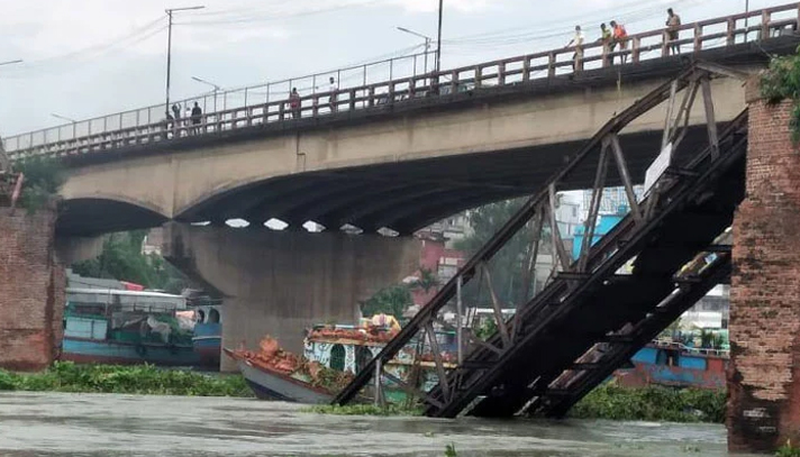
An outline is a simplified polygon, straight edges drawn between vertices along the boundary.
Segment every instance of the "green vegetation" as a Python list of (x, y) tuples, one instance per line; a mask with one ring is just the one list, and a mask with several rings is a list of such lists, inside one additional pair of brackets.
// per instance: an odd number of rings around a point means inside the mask
[(27, 374), (18, 374), (0, 370), (0, 391), (45, 391), (87, 393), (105, 393), (161, 395), (252, 397), (252, 393), (242, 377), (238, 375), (213, 377), (197, 373), (177, 370), (162, 370), (150, 365), (132, 366), (92, 365), (79, 365), (69, 362), (56, 362), (53, 366), (41, 373)]
[(316, 405), (302, 409), (303, 412), (321, 414), (341, 415), (345, 416), (352, 415), (383, 416), (422, 416), (422, 410), (418, 408), (407, 408), (393, 404), (389, 404), (385, 406), (377, 406), (370, 404), (355, 404), (342, 406), (336, 405)]
[(97, 258), (77, 263), (73, 265), (74, 272), (85, 277), (108, 278), (132, 282), (143, 285), (149, 289), (165, 290), (170, 293), (180, 293), (187, 284), (185, 276), (160, 256), (155, 254), (146, 255), (142, 253), (142, 245), (147, 233), (146, 229), (136, 231), (112, 234), (106, 237), (101, 255)]
[(24, 174), (24, 180), (21, 194), (19, 200), (19, 206), (26, 209), (30, 212), (34, 212), (45, 207), (57, 194), (65, 179), (61, 165), (56, 160), (45, 158), (31, 158), (25, 160), (19, 161), (13, 164), (14, 171), (20, 172)]
[(446, 446), (445, 455), (445, 457), (457, 457), (457, 453), (454, 442)]
[[(488, 264), (493, 286), (499, 300), (504, 306), (519, 303), (532, 295), (534, 282), (530, 259), (532, 252), (532, 242), (536, 224), (535, 221), (529, 221), (492, 259)], [(505, 225), (508, 221), (522, 206), (527, 199), (522, 198), (489, 204), (470, 211), (468, 217), (472, 231), (471, 235), (456, 243), (455, 247), (471, 256), (484, 246), (489, 239)], [(463, 299), (465, 303), (490, 303), (491, 299), (483, 278), (480, 282), (475, 279), (463, 289)], [(539, 253), (546, 254), (550, 249), (549, 227), (544, 227)]]
[(791, 441), (787, 440), (786, 444), (778, 449), (776, 452), (776, 457), (800, 457), (800, 448), (794, 447), (791, 443)]
[(413, 304), (413, 299), (408, 286), (399, 284), (382, 289), (366, 301), (362, 303), (361, 308), (363, 316), (371, 316), (382, 313), (394, 316), (399, 319), (407, 308)]
[[(764, 73), (761, 79), (760, 86), (761, 93), (767, 100), (770, 104), (776, 104), (788, 99), (793, 102), (793, 108), (790, 122), (790, 126), (795, 143), (800, 142), (800, 55), (796, 54), (783, 57), (776, 57), (772, 59), (768, 71)], [(798, 53), (800, 53), (800, 48), (797, 49)]]
[(642, 388), (624, 388), (609, 383), (597, 388), (588, 395), (571, 410), (569, 416), (574, 418), (589, 419), (630, 420), (684, 422), (707, 422), (720, 423), (724, 422), (726, 407), (726, 394), (722, 392), (696, 389), (676, 389), (654, 386)]

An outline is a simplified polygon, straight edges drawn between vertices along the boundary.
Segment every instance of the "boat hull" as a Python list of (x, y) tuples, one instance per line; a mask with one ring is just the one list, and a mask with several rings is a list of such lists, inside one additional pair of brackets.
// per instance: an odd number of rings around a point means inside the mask
[(193, 366), (200, 364), (200, 356), (196, 354), (191, 346), (171, 346), (148, 343), (144, 344), (139, 344), (101, 340), (93, 340), (64, 337), (60, 360), (71, 361), (78, 363), (137, 364), (145, 363), (168, 366)]
[(659, 348), (651, 347), (642, 348), (632, 359), (633, 368), (617, 370), (615, 377), (619, 384), (626, 387), (642, 387), (650, 385), (661, 385), (675, 387), (686, 387), (715, 390), (722, 390), (726, 388), (726, 370), (728, 362), (728, 358), (710, 356), (699, 354), (680, 353), (676, 361), (671, 364), (665, 363)]

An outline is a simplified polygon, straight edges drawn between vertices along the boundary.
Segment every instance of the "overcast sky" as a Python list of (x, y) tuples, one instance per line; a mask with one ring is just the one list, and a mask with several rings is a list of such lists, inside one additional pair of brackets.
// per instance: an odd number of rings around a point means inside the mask
[[(435, 37), (438, 0), (290, 0), (0, 0), (0, 60), (25, 59), (24, 64), (0, 66), (0, 134), (5, 135), (62, 124), (51, 113), (81, 119), (159, 103), (164, 97), (166, 46), (166, 7), (206, 5), (203, 11), (176, 13), (173, 35), (172, 99), (204, 93), (208, 88), (190, 78), (195, 75), (227, 88), (261, 83), (364, 62), (421, 44), (420, 39), (395, 30), (398, 25)], [(598, 23), (622, 18), (630, 34), (663, 26), (666, 6), (673, 6), (686, 22), (744, 11), (744, 0), (444, 0), (443, 68), (548, 49), (566, 44), (576, 23), (585, 26), (588, 39), (596, 39)], [(750, 9), (789, 3), (785, 0), (750, 0)]]

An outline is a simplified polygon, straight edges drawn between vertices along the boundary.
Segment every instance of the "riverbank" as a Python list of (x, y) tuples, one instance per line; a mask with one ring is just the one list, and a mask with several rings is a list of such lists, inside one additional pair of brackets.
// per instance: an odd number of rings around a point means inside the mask
[(252, 392), (240, 375), (229, 375), (211, 376), (191, 371), (160, 369), (150, 365), (125, 366), (105, 365), (79, 365), (68, 362), (58, 362), (41, 373), (16, 373), (0, 370), (0, 391), (60, 392), (83, 393), (104, 393), (193, 396), (234, 397), (253, 397)]

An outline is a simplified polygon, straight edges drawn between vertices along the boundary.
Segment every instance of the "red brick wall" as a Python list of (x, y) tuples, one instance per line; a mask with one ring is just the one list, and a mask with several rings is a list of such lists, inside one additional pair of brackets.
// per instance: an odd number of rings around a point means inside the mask
[(772, 451), (788, 438), (800, 443), (800, 153), (792, 143), (789, 128), (790, 103), (768, 106), (758, 98), (757, 88), (751, 83), (748, 89), (749, 119), (747, 170), (747, 194), (735, 217), (730, 326), (731, 362), (728, 374), (729, 401), (728, 412), (729, 447), (731, 451)]
[(42, 210), (30, 216), (25, 210), (17, 210), (12, 216), (8, 208), (0, 208), (0, 367), (15, 370), (36, 370), (44, 368), (52, 362), (61, 343), (62, 323), (66, 281), (64, 269), (56, 263), (54, 256), (54, 235), (55, 211)]

